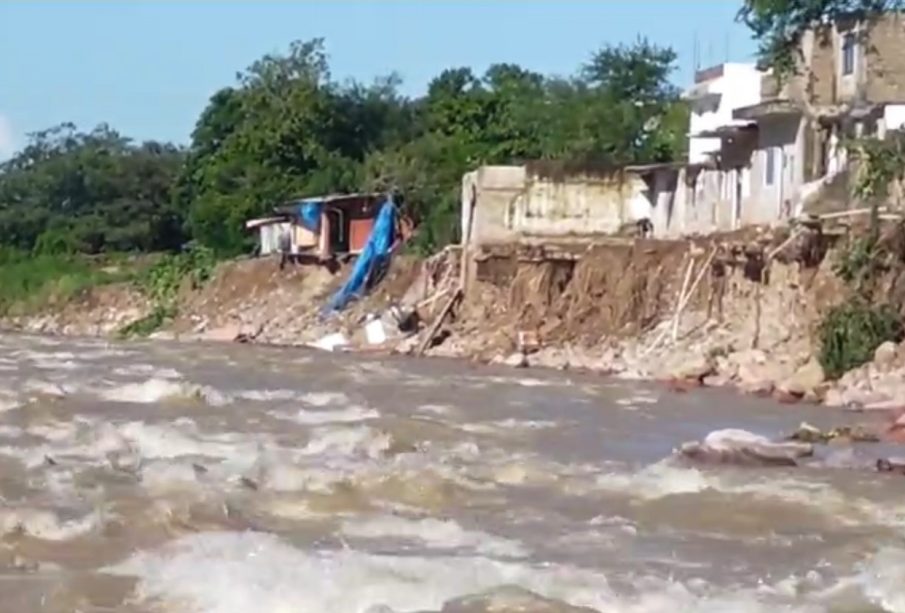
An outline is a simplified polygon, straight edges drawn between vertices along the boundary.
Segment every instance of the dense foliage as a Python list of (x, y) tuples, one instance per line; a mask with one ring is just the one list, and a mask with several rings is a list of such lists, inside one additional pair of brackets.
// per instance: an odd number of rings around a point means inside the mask
[(534, 159), (558, 159), (569, 162), (631, 163), (680, 159), (684, 155), (688, 110), (669, 80), (677, 59), (673, 52), (640, 40), (634, 45), (601, 48), (570, 78), (548, 77), (511, 64), (496, 64), (480, 75), (467, 68), (445, 69), (430, 83), (425, 96), (413, 100), (400, 94), (396, 76), (379, 79), (369, 85), (332, 79), (322, 41), (294, 42), (285, 54), (264, 56), (238, 75), (235, 83), (216, 92), (200, 115), (187, 150), (157, 143), (134, 144), (104, 125), (86, 134), (67, 124), (32, 136), (28, 146), (0, 169), (0, 243), (28, 252), (76, 253), (173, 250), (190, 238), (224, 256), (246, 250), (251, 237), (244, 230), (244, 221), (292, 197), (359, 190), (392, 190), (401, 195), (403, 207), (422, 224), (416, 241), (429, 251), (456, 239), (461, 174), (483, 163), (505, 164)]
[(135, 279), (137, 286), (148, 299), (151, 305), (151, 310), (147, 315), (126, 325), (119, 332), (121, 337), (146, 336), (155, 331), (178, 314), (178, 300), (180, 291), (184, 289), (194, 290), (200, 288), (212, 275), (215, 262), (214, 255), (210, 249), (195, 244), (179, 253), (165, 254)]
[(860, 297), (855, 297), (831, 310), (822, 321), (819, 329), (820, 343), (819, 359), (826, 374), (830, 379), (836, 379), (846, 372), (868, 362), (873, 358), (875, 350), (884, 342), (889, 341), (897, 343), (902, 340), (903, 332), (902, 321), (895, 309), (886, 305), (876, 305)]
[(104, 125), (88, 133), (78, 132), (73, 125), (62, 125), (33, 135), (29, 144), (13, 158), (0, 166), (0, 245), (45, 254), (164, 250), (178, 247), (183, 238), (180, 215), (173, 205), (172, 186), (182, 167), (182, 154), (175, 146), (151, 142), (135, 144)]

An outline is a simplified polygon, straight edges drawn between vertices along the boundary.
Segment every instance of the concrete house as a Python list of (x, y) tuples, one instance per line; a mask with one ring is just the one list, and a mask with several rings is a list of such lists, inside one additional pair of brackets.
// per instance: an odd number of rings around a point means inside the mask
[(462, 198), (462, 234), (465, 244), (578, 242), (626, 231), (626, 227), (645, 219), (654, 238), (670, 238), (736, 229), (745, 225), (782, 223), (801, 214), (806, 204), (846, 175), (850, 169), (842, 142), (848, 136), (884, 136), (890, 130), (905, 129), (905, 19), (890, 13), (872, 21), (844, 20), (815, 27), (802, 38), (799, 70), (780, 84), (773, 74), (759, 70), (755, 65), (727, 63), (696, 72), (694, 85), (684, 93), (691, 106), (688, 163), (571, 170), (549, 163), (485, 167), (464, 175)]
[(673, 199), (669, 201), (655, 201), (652, 216), (656, 236), (669, 237), (731, 229), (749, 221), (744, 216), (743, 202), (751, 198), (751, 157), (756, 145), (756, 126), (753, 121), (735, 118), (736, 110), (758, 104), (761, 96), (761, 73), (754, 64), (727, 63), (696, 71), (694, 85), (683, 94), (690, 104), (689, 145), (689, 164), (679, 171)]
[(723, 134), (736, 128), (745, 128), (751, 126), (752, 122), (734, 117), (734, 112), (738, 109), (757, 104), (761, 101), (761, 79), (763, 75), (754, 64), (734, 63), (725, 63), (695, 72), (694, 85), (685, 92), (683, 97), (689, 101), (691, 109), (689, 131), (689, 162), (695, 164), (706, 162), (721, 151)]
[(887, 131), (902, 128), (905, 122), (905, 22), (899, 14), (889, 14), (870, 21), (862, 21), (852, 18), (822, 25), (807, 32), (801, 42), (801, 56), (797, 73), (780, 83), (772, 73), (761, 78), (761, 102), (735, 110), (734, 118), (757, 122), (757, 145), (752, 157), (751, 211), (743, 211), (743, 221), (753, 223), (781, 221), (800, 213), (805, 202), (847, 169), (846, 155), (840, 144), (846, 136), (869, 136), (884, 137)]

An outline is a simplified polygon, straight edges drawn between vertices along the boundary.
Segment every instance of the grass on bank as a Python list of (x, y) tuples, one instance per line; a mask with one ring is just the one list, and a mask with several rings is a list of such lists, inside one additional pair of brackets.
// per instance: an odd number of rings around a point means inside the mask
[(136, 273), (136, 263), (126, 256), (117, 254), (100, 257), (90, 257), (74, 255), (36, 254), (2, 248), (0, 252), (0, 316), (26, 315), (44, 309), (63, 306), (88, 288), (113, 283), (130, 280)]
[(30, 315), (41, 311), (62, 308), (90, 288), (116, 283), (131, 282), (146, 296), (152, 305), (150, 314), (129, 324), (119, 331), (120, 336), (147, 336), (176, 316), (179, 293), (184, 288), (196, 289), (205, 283), (212, 274), (216, 261), (212, 251), (201, 247), (192, 247), (179, 253), (142, 255), (114, 254), (91, 256), (64, 254), (34, 254), (17, 250), (0, 248), (0, 317)]

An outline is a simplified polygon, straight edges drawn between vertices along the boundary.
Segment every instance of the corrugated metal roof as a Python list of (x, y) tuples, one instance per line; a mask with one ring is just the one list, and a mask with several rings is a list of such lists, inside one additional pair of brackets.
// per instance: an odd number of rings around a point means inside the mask
[(301, 203), (318, 202), (338, 206), (348, 203), (360, 201), (364, 199), (378, 199), (385, 196), (380, 193), (353, 193), (351, 194), (331, 194), (319, 196), (314, 196), (294, 198), (285, 202), (274, 209), (277, 213), (290, 214), (295, 213), (295, 207)]
[(246, 221), (245, 225), (247, 229), (253, 229), (262, 226), (285, 222), (287, 220), (285, 216), (272, 216), (270, 217), (259, 218), (248, 220)]

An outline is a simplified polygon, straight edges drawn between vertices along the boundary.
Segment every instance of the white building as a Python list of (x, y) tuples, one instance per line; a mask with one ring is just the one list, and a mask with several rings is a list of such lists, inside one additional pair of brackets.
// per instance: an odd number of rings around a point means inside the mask
[(761, 84), (762, 72), (758, 70), (754, 64), (726, 63), (696, 72), (694, 85), (685, 92), (685, 98), (690, 102), (691, 108), (689, 138), (689, 162), (693, 164), (706, 163), (712, 154), (719, 152), (721, 145), (721, 138), (712, 135), (723, 129), (748, 125), (752, 122), (735, 119), (733, 115), (737, 109), (758, 104), (761, 100)]

